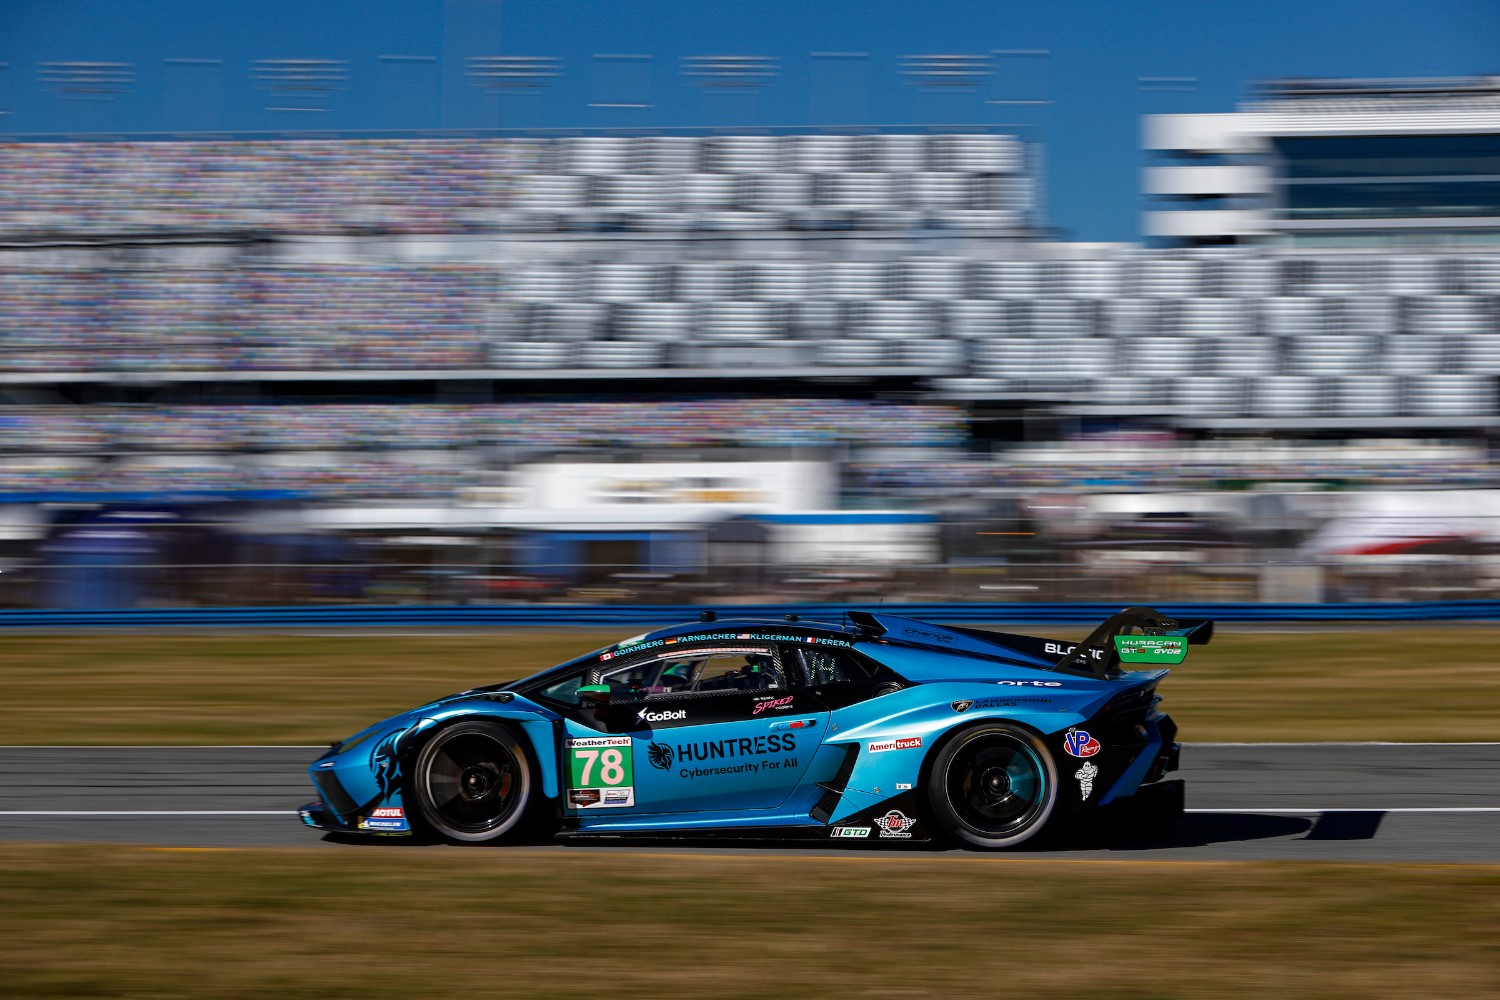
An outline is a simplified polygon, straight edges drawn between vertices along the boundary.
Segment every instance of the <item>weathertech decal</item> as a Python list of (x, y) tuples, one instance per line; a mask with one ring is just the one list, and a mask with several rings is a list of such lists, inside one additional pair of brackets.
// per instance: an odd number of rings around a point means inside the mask
[(897, 750), (919, 748), (923, 746), (923, 739), (919, 737), (911, 737), (879, 742), (870, 742), (867, 747), (868, 752), (875, 753)]

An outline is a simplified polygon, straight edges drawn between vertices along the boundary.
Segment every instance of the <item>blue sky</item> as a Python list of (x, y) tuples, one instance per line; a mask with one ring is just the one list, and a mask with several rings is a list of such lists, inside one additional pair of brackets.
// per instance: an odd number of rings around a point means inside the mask
[[(1071, 239), (1137, 239), (1139, 228), (1139, 116), (1147, 112), (1230, 111), (1251, 80), (1277, 76), (1414, 76), (1500, 73), (1500, 5), (1486, 0), (998, 0), (980, 2), (642, 0), (0, 0), (0, 111), (0, 129), (10, 132), (318, 129), (563, 128), (843, 124), (1015, 124), (1020, 134), (1043, 142), (1047, 218)], [(997, 74), (981, 93), (933, 94), (902, 82), (899, 56), (939, 52), (985, 53), (997, 50), (1046, 50), (1047, 56), (1000, 56)], [(270, 93), (251, 78), (251, 61), (266, 58), (338, 59), (348, 62), (348, 79), (312, 112), (268, 111), (298, 102)], [(780, 60), (780, 77), (753, 97), (703, 93), (686, 82), (678, 69), (683, 56), (725, 53), (770, 55)], [(469, 57), (497, 54), (559, 57), (564, 75), (542, 94), (496, 98), (471, 84), (464, 71)], [(61, 98), (42, 81), (37, 64), (58, 60), (118, 61), (134, 64), (131, 89), (112, 100)], [(1142, 77), (1195, 77), (1189, 91), (1142, 90)], [(649, 63), (597, 60), (596, 54), (650, 54)], [(1046, 105), (995, 105), (985, 99), (1047, 100)], [(650, 109), (600, 109), (599, 102), (651, 104)], [(828, 52), (866, 54), (861, 58), (813, 58)]]

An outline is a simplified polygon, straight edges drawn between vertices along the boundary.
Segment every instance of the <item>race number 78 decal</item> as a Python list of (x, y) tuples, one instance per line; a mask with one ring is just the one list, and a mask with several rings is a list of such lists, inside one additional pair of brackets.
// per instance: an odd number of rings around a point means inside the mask
[(573, 738), (565, 741), (568, 776), (567, 805), (573, 808), (626, 808), (634, 806), (632, 742), (628, 736)]
[(577, 782), (577, 787), (592, 787), (591, 779), (596, 761), (600, 764), (599, 771), (599, 782), (605, 786), (619, 786), (624, 782), (626, 771), (622, 763), (623, 754), (621, 749), (612, 748), (603, 750), (577, 749), (573, 751), (575, 761), (582, 761), (582, 770)]

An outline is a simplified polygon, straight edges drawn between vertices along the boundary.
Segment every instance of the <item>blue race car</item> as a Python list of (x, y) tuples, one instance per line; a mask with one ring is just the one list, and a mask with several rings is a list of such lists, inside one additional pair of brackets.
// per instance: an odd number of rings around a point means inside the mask
[(335, 833), (422, 836), (467, 843), (516, 842), (554, 836), (694, 836), (936, 841), (983, 849), (1011, 848), (1045, 833), (1147, 819), (1159, 829), (1182, 811), (1183, 782), (1161, 780), (1178, 765), (1176, 725), (1157, 709), (1157, 688), (1167, 669), (1122, 670), (1121, 664), (1174, 664), (1212, 635), (1212, 622), (1176, 622), (1148, 608), (1130, 608), (1110, 618), (1081, 643), (923, 622), (881, 613), (852, 611), (836, 622), (797, 619), (718, 621), (707, 611), (698, 623), (639, 635), (526, 678), (453, 695), (385, 720), (332, 747), (308, 769), (321, 798), (299, 810), (306, 825)]

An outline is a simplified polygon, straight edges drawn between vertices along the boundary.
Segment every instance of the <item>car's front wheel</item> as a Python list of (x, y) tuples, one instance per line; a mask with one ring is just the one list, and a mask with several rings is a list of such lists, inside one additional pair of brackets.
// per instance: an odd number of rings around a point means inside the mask
[(1038, 736), (1017, 726), (996, 723), (977, 726), (961, 732), (939, 752), (928, 777), (929, 804), (938, 826), (956, 841), (975, 848), (996, 849), (1015, 847), (1033, 838), (1046, 827), (1058, 803), (1057, 769), (1050, 753)]
[(501, 724), (483, 720), (463, 721), (443, 730), (426, 743), (416, 757), (412, 773), (412, 787), (421, 816), (435, 833), (451, 840), (468, 843), (494, 842), (518, 835), (532, 806), (533, 776), (525, 748), (515, 733)]

